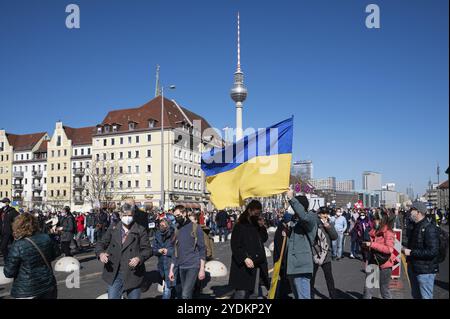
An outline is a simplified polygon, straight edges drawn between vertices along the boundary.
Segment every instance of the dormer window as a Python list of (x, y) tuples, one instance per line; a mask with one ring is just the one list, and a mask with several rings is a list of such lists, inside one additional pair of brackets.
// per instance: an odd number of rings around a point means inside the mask
[(105, 125), (104, 130), (105, 128), (105, 133), (109, 133), (110, 131), (110, 126), (109, 125)]
[(148, 123), (148, 127), (150, 128), (154, 128), (156, 125), (156, 120), (152, 119), (149, 119)]
[(113, 125), (112, 128), (113, 132), (117, 132), (118, 128), (118, 126), (117, 125)]
[(134, 122), (129, 122), (129, 130), (134, 130), (136, 126), (136, 123)]
[(103, 127), (99, 126), (97, 128), (97, 133), (100, 134), (102, 133), (102, 128)]

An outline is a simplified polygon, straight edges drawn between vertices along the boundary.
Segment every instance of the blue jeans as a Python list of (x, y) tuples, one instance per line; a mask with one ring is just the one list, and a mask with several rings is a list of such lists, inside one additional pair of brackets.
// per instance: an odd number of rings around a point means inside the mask
[(296, 275), (295, 277), (289, 277), (291, 288), (294, 293), (295, 299), (311, 299), (311, 286), (310, 282), (311, 280), (312, 274), (304, 274), (300, 275)]
[(335, 257), (342, 258), (343, 246), (344, 233), (342, 233), (338, 232), (338, 239), (332, 242), (332, 247), (333, 251), (332, 255)]
[(182, 295), (182, 299), (192, 299), (199, 272), (199, 268), (195, 268), (183, 269), (179, 269), (181, 283)]
[[(124, 284), (122, 275), (119, 271), (112, 285), (108, 286), (108, 299), (121, 299), (122, 296), (124, 292), (123, 288)], [(128, 300), (129, 299), (140, 299), (141, 295), (141, 289), (139, 286), (138, 288), (134, 288), (126, 291)]]
[(408, 276), (410, 281), (411, 287), (411, 291), (413, 299), (433, 299), (433, 291), (435, 278), (436, 274), (417, 274), (413, 271), (411, 266), (408, 264)]
[(92, 226), (88, 226), (86, 229), (87, 237), (88, 237), (91, 244), (95, 244), (94, 243), (95, 228)]
[(172, 291), (172, 284), (173, 284), (169, 279), (165, 279), (167, 280), (164, 280), (164, 284), (165, 284), (163, 292), (162, 299), (171, 299)]
[(219, 240), (222, 241), (222, 235), (224, 236), (224, 240), (225, 242), (227, 241), (228, 231), (227, 227), (219, 227)]
[(351, 254), (355, 256), (357, 256), (359, 253), (359, 245), (357, 240), (355, 239), (353, 240), (352, 238), (351, 243)]

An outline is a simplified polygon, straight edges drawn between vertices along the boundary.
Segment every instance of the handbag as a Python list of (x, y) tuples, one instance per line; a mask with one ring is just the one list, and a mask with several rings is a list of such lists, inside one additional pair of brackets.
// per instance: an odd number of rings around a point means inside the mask
[(53, 271), (51, 266), (47, 259), (41, 250), (35, 243), (34, 241), (29, 238), (23, 238), (26, 240), (30, 242), (35, 248), (39, 253), (47, 266), (51, 271)]
[(369, 264), (375, 264), (379, 266), (383, 265), (384, 264), (389, 261), (391, 254), (387, 254), (376, 251), (371, 251), (370, 259), (369, 260)]

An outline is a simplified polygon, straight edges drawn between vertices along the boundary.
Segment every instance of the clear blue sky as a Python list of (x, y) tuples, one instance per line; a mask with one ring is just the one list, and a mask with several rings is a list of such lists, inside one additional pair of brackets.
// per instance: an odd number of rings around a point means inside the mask
[[(448, 166), (449, 143), (448, 0), (400, 0), (392, 1), (370, 0), (311, 1), (163, 0), (70, 0), (0, 0), (0, 107), (2, 114), (0, 126), (13, 133), (28, 133), (38, 131), (52, 131), (57, 120), (74, 127), (94, 125), (100, 122), (109, 110), (140, 106), (153, 97), (155, 65), (160, 63), (162, 81), (166, 84), (177, 84), (177, 89), (168, 96), (207, 118), (214, 127), (234, 126), (234, 106), (229, 94), (236, 65), (236, 11), (241, 11), (242, 64), (249, 95), (244, 107), (244, 126), (265, 127), (295, 114), (294, 158), (314, 160), (315, 177), (335, 176), (339, 179), (355, 179), (357, 188), (361, 186), (361, 171), (372, 170), (383, 173), (383, 182), (395, 182), (401, 192), (411, 183), (416, 193), (424, 190), (430, 177), (436, 180), (436, 163), (440, 162), (442, 173)], [(81, 11), (81, 30), (70, 30), (65, 27), (65, 6), (71, 3), (79, 4)], [(370, 3), (379, 4), (381, 11), (381, 30), (367, 29), (365, 25), (365, 6)]]

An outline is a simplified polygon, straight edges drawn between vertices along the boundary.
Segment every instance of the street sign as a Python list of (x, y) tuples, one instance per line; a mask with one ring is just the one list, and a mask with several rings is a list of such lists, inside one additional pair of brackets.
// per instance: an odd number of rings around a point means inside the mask
[(400, 278), (401, 272), (402, 263), (401, 256), (401, 250), (402, 246), (401, 242), (402, 238), (402, 230), (400, 229), (394, 229), (395, 237), (394, 249), (393, 254), (395, 257), (396, 263), (392, 268), (391, 278)]

